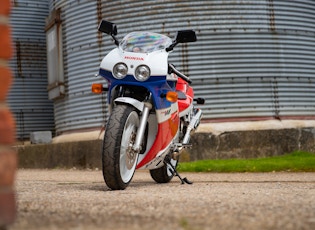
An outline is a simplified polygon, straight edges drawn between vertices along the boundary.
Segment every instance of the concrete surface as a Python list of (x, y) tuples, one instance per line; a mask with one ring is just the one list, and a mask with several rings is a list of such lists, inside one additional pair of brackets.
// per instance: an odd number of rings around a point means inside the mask
[(52, 132), (50, 131), (38, 131), (36, 132), (31, 132), (30, 135), (30, 142), (33, 144), (48, 144), (52, 142)]
[(155, 184), (147, 171), (137, 171), (129, 187), (122, 191), (110, 191), (104, 183), (101, 170), (24, 170), (20, 169), (17, 175), (16, 184), (18, 211), (16, 222), (8, 230), (32, 229), (55, 230), (67, 229), (71, 230), (96, 229), (123, 229), (132, 230), (145, 229), (156, 230), (170, 229), (174, 230), (233, 229), (297, 230), (315, 230), (315, 173), (238, 173), (234, 174), (200, 173), (181, 173), (195, 183), (192, 185), (181, 185), (176, 177), (169, 184)]
[[(213, 123), (201, 124), (196, 133), (192, 136), (191, 141), (193, 148), (189, 149), (182, 154), (180, 161), (191, 161), (203, 159), (245, 158), (250, 158), (280, 155), (297, 150), (301, 150), (315, 152), (315, 121), (311, 120), (270, 120), (268, 121), (235, 122)], [(104, 133), (100, 130), (63, 135), (53, 138), (53, 143), (49, 144), (41, 144), (33, 145), (27, 144), (15, 146), (18, 152), (20, 168), (92, 168), (101, 168), (101, 153), (102, 141)]]

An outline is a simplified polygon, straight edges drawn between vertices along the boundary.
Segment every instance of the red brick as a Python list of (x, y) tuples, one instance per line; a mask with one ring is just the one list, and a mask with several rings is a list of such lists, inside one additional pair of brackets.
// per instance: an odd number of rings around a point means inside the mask
[[(17, 166), (17, 154), (8, 145), (15, 143), (15, 124), (11, 113), (5, 106), (4, 102), (12, 79), (10, 70), (4, 67), (0, 67), (0, 78), (1, 82), (0, 87), (0, 229), (12, 223), (15, 219), (16, 211), (15, 195), (13, 189), (15, 173)], [(0, 59), (11, 59), (13, 51), (11, 40), (11, 33), (9, 23), (5, 24), (1, 23), (0, 26)], [(9, 17), (11, 5), (11, 0), (1, 0), (0, 13), (0, 17)]]
[(12, 77), (11, 72), (9, 68), (1, 67), (0, 68), (0, 77), (1, 81), (0, 88), (0, 102), (2, 101), (4, 102), (8, 92), (10, 86), (12, 81)]
[(3, 187), (9, 187), (14, 185), (15, 175), (15, 174), (17, 167), (17, 154), (15, 151), (8, 148), (2, 147), (0, 150), (0, 188)]
[(12, 54), (12, 47), (10, 34), (10, 30), (9, 25), (1, 24), (0, 25), (0, 58), (7, 59), (11, 58)]
[(1, 0), (0, 14), (3, 15), (9, 16), (8, 15), (10, 14), (11, 0)]
[(5, 226), (13, 223), (15, 219), (16, 211), (15, 195), (13, 190), (5, 190), (0, 188), (0, 229), (3, 226)]
[(15, 143), (15, 123), (11, 113), (8, 108), (4, 109), (0, 109), (0, 144), (6, 144), (6, 145)]

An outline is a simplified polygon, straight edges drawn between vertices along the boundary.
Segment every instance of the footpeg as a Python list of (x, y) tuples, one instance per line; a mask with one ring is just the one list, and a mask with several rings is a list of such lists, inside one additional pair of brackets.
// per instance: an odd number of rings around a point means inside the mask
[(174, 144), (176, 145), (177, 149), (180, 148), (192, 148), (192, 144), (188, 143), (189, 144), (178, 143)]
[(203, 98), (197, 98), (193, 100), (197, 102), (197, 104), (201, 105), (202, 103), (202, 105), (205, 104), (205, 99)]

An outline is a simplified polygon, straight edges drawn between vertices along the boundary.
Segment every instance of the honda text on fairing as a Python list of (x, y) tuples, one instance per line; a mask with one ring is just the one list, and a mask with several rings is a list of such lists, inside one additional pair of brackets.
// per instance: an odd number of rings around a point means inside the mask
[(191, 183), (185, 178), (181, 178), (176, 169), (180, 153), (182, 149), (189, 146), (191, 132), (197, 128), (200, 122), (202, 111), (193, 105), (193, 100), (202, 105), (205, 100), (201, 98), (195, 99), (190, 79), (176, 69), (173, 65), (168, 63), (168, 56), (178, 43), (196, 42), (196, 33), (191, 30), (178, 31), (174, 41), (165, 35), (149, 32), (133, 32), (126, 35), (120, 43), (117, 39), (117, 26), (113, 23), (102, 20), (98, 29), (112, 37), (117, 47), (110, 52), (103, 58), (98, 75), (106, 79), (108, 84), (106, 88), (101, 84), (92, 84), (92, 92), (97, 93), (108, 92), (107, 96), (110, 115), (106, 125), (102, 150), (102, 167), (104, 180), (108, 187), (114, 190), (125, 189), (131, 181), (136, 169), (148, 169), (153, 180), (159, 183), (167, 183), (175, 176), (179, 177), (182, 183)]

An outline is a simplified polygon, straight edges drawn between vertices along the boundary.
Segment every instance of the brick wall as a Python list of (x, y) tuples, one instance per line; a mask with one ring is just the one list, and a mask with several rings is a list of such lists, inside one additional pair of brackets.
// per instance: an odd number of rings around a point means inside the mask
[(9, 20), (9, 15), (11, 6), (10, 3), (11, 0), (1, 0), (0, 11), (0, 229), (14, 222), (16, 212), (16, 208), (14, 186), (15, 173), (17, 168), (17, 153), (11, 148), (15, 141), (15, 125), (14, 120), (6, 102), (6, 97), (12, 81), (12, 74), (8, 65), (8, 61), (11, 57), (13, 52), (11, 42)]

